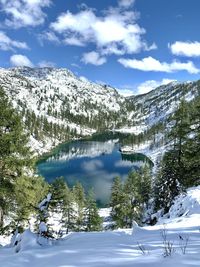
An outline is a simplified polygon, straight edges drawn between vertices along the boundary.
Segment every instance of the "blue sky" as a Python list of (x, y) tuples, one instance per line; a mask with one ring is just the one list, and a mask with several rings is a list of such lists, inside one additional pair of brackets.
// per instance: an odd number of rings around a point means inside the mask
[(200, 6), (200, 0), (95, 0), (0, 0), (0, 67), (23, 66), (41, 67), (46, 66), (64, 67), (68, 68), (78, 75), (96, 82), (106, 83), (121, 89), (123, 93), (144, 93), (157, 86), (174, 80), (183, 81), (200, 79), (200, 37), (199, 32), (200, 18), (199, 14)]

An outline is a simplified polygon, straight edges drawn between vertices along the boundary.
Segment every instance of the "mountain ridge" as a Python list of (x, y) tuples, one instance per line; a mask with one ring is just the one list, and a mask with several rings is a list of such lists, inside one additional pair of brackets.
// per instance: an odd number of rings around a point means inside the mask
[(169, 116), (176, 110), (182, 97), (189, 101), (200, 94), (200, 82), (184, 82), (186, 83), (173, 82), (159, 87), (146, 94), (138, 95), (127, 97), (122, 96), (118, 93), (117, 89), (108, 85), (102, 85), (87, 81), (80, 78), (73, 74), (70, 70), (62, 68), (51, 68), (47, 67), (43, 68), (18, 67), (7, 69), (0, 68), (0, 85), (8, 96), (13, 105), (22, 115), (25, 126), (31, 137), (31, 146), (40, 153), (46, 152), (59, 143), (75, 137), (90, 135), (95, 132), (107, 130), (119, 130), (127, 129), (131, 132), (137, 134), (145, 131), (162, 121), (166, 121)]

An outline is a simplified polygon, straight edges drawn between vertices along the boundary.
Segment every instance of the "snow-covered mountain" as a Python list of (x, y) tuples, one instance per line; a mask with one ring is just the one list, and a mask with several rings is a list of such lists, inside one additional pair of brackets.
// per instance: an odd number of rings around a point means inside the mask
[(119, 112), (124, 101), (124, 98), (119, 95), (115, 89), (109, 86), (105, 86), (86, 81), (77, 77), (70, 71), (66, 69), (44, 68), (34, 68), (22, 67), (24, 68), (0, 69), (0, 81), (1, 85), (6, 91), (11, 98), (14, 106), (20, 106), (20, 101), (26, 104), (26, 108), (35, 111), (36, 116), (41, 115), (48, 116), (51, 121), (55, 116), (48, 114), (51, 113), (59, 113), (63, 110), (67, 111), (71, 114), (76, 115), (82, 115), (90, 118), (98, 114), (102, 111), (109, 112)]
[(129, 97), (127, 100), (131, 106), (132, 103), (133, 111), (129, 115), (129, 119), (136, 122), (134, 124), (145, 125), (150, 128), (154, 124), (165, 121), (177, 108), (180, 102), (183, 97), (186, 101), (190, 101), (200, 94), (200, 84), (197, 80), (197, 82), (186, 82), (182, 83), (176, 82), (172, 82), (166, 85), (163, 85), (153, 90), (146, 94), (134, 96)]
[(30, 143), (33, 150), (42, 153), (48, 151), (52, 146), (78, 135), (89, 135), (96, 131), (101, 131), (105, 129), (115, 129), (122, 132), (131, 132), (137, 134), (148, 129), (161, 121), (165, 121), (177, 108), (182, 97), (189, 101), (199, 94), (200, 90), (200, 82), (193, 82), (179, 83), (175, 82), (161, 86), (146, 94), (126, 98), (120, 95), (115, 88), (105, 85), (96, 84), (76, 76), (70, 71), (66, 69), (50, 68), (36, 68), (20, 67), (9, 69), (0, 69), (0, 85), (4, 90), (10, 99), (14, 107), (22, 113), (25, 125), (30, 135)]
[[(118, 115), (124, 113), (125, 100), (113, 87), (96, 84), (77, 77), (73, 73), (66, 69), (46, 68), (37, 68), (19, 67), (21, 68), (4, 69), (0, 69), (0, 85), (9, 97), (14, 107), (20, 111), (24, 117), (25, 123), (29, 129), (32, 128), (32, 146), (36, 148), (39, 147), (43, 153), (42, 146), (47, 146), (36, 141), (41, 139), (45, 144), (45, 138), (50, 143), (55, 142), (59, 139), (57, 134), (49, 136), (46, 133), (49, 129), (53, 131), (53, 125), (57, 125), (64, 131), (70, 132), (75, 131), (72, 135), (78, 134), (85, 135), (90, 134), (101, 128), (109, 128), (113, 127), (115, 123), (119, 122), (122, 116)], [(35, 118), (39, 119), (37, 129), (42, 125), (47, 124), (48, 130), (44, 129), (40, 139), (35, 132)], [(61, 136), (59, 141), (64, 141), (65, 136)], [(29, 121), (26, 120), (30, 117)]]

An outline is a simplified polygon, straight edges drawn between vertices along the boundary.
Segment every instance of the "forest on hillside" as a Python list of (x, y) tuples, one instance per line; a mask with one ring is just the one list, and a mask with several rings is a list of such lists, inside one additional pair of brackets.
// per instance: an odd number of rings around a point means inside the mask
[[(24, 129), (27, 122), (22, 120), (22, 114), (18, 114), (9, 101), (3, 90), (0, 90), (0, 103), (1, 109), (0, 120), (0, 230), (2, 234), (9, 234), (17, 228), (22, 231), (28, 227), (30, 222), (30, 218), (34, 217), (35, 221), (34, 230), (38, 231), (41, 222), (48, 223), (48, 219), (55, 213), (63, 214), (60, 219), (61, 230), (60, 234), (70, 231), (98, 231), (102, 230), (102, 221), (99, 215), (94, 194), (92, 190), (86, 195), (81, 184), (77, 183), (71, 190), (62, 177), (58, 177), (52, 184), (48, 184), (43, 177), (37, 175), (35, 168), (35, 160), (32, 155), (28, 146), (28, 135)], [(144, 223), (153, 224), (157, 221), (150, 216), (161, 210), (163, 215), (168, 212), (174, 200), (180, 193), (185, 192), (188, 187), (200, 185), (200, 97), (198, 97), (189, 102), (182, 100), (176, 112), (168, 119), (167, 124), (172, 126), (165, 136), (164, 141), (170, 144), (169, 148), (165, 153), (164, 157), (156, 168), (156, 174), (152, 172), (151, 168), (147, 165), (136, 172), (131, 172), (128, 177), (125, 183), (122, 183), (120, 177), (116, 177), (113, 183), (110, 203), (112, 220), (114, 221), (113, 228), (123, 227), (127, 228), (132, 226), (133, 219), (142, 225)], [(139, 140), (141, 142), (148, 138), (153, 136), (155, 132), (161, 129), (165, 129), (166, 125), (158, 124), (142, 135)], [(41, 210), (39, 205), (50, 193), (50, 197), (48, 201), (45, 210)], [(126, 139), (130, 138), (131, 142), (138, 143), (138, 137), (128, 135)], [(52, 238), (59, 234), (51, 232), (51, 225), (49, 225), (48, 232)], [(46, 126), (45, 131), (48, 131), (48, 127)], [(39, 131), (40, 124), (37, 125)], [(31, 120), (35, 121), (34, 116)]]

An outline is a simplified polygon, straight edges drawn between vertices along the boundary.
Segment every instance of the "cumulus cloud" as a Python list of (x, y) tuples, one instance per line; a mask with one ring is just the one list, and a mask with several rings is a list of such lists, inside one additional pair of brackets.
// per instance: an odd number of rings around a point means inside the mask
[(60, 42), (59, 38), (58, 38), (54, 32), (48, 31), (44, 31), (46, 32), (41, 33), (37, 36), (38, 38), (39, 43), (43, 46), (45, 40), (47, 40), (55, 44), (59, 44)]
[(9, 37), (7, 36), (5, 32), (1, 31), (0, 32), (0, 50), (4, 50), (5, 51), (10, 50), (14, 50), (15, 48), (22, 49), (29, 49), (28, 45), (24, 42), (20, 42), (20, 41), (13, 40)]
[(89, 43), (93, 43), (96, 45), (98, 52), (102, 55), (114, 54), (118, 55), (122, 55), (126, 53), (137, 53), (143, 50), (150, 50), (156, 48), (156, 44), (149, 45), (144, 41), (142, 37), (146, 30), (137, 25), (138, 13), (128, 8), (135, 2), (131, 0), (121, 0), (118, 7), (111, 7), (103, 11), (102, 15), (96, 16), (95, 10), (91, 9), (86, 6), (77, 13), (75, 14), (68, 11), (59, 15), (56, 20), (49, 25), (52, 31), (61, 36), (63, 42), (68, 45), (83, 46)]
[(117, 89), (118, 93), (125, 97), (132, 96), (134, 94), (133, 90), (129, 89)]
[(134, 4), (135, 0), (119, 0), (119, 6), (125, 7), (126, 8), (132, 6)]
[(92, 52), (85, 53), (83, 54), (82, 61), (83, 62), (86, 64), (90, 64), (94, 65), (99, 66), (105, 63), (107, 62), (105, 61), (107, 61), (105, 57), (101, 57), (100, 54), (94, 51), (90, 51)]
[(79, 79), (82, 81), (87, 83), (88, 82), (90, 81), (84, 76), (80, 76)]
[(6, 14), (6, 18), (4, 22), (5, 25), (10, 27), (17, 28), (23, 27), (30, 26), (34, 27), (44, 23), (46, 15), (43, 11), (43, 8), (51, 6), (50, 5), (52, 0), (0, 0), (0, 10)]
[(120, 63), (125, 67), (127, 68), (131, 68), (143, 71), (148, 71), (163, 72), (172, 73), (170, 72), (180, 71), (184, 70), (192, 74), (196, 74), (200, 72), (200, 70), (196, 68), (192, 61), (182, 62), (180, 62), (175, 60), (171, 63), (163, 62), (158, 61), (160, 60), (155, 59), (152, 57), (147, 57), (140, 60), (134, 59), (132, 59), (121, 58), (117, 61)]
[(85, 46), (84, 40), (83, 42), (80, 38), (75, 37), (77, 36), (72, 36), (70, 37), (66, 37), (63, 41), (64, 44), (68, 45), (81, 46)]
[(158, 48), (156, 44), (156, 43), (151, 44), (153, 45), (148, 46), (146, 45), (144, 46), (146, 51), (156, 50)]
[(195, 57), (200, 57), (200, 42), (186, 42), (176, 41), (175, 43), (171, 44), (168, 45), (172, 53), (173, 54), (178, 56)]
[(40, 68), (49, 67), (53, 68), (54, 67), (57, 65), (53, 62), (42, 60), (44, 61), (39, 62), (38, 65)]
[(23, 55), (17, 54), (13, 55), (10, 58), (10, 62), (12, 66), (19, 67), (24, 66), (28, 67), (32, 67), (34, 66), (32, 62), (28, 59), (29, 58)]
[(140, 84), (137, 88), (136, 94), (143, 94), (147, 93), (152, 90), (162, 85), (165, 85), (170, 83), (174, 81), (175, 80), (169, 79), (162, 79), (161, 81), (151, 80), (146, 81)]
[(81, 69), (81, 65), (80, 67), (77, 63), (71, 63), (71, 66), (76, 68)]

